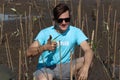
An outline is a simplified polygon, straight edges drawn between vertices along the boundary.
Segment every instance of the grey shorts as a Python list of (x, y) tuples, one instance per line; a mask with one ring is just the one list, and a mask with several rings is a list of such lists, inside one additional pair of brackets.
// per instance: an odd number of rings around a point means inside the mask
[[(57, 79), (61, 79), (61, 75), (62, 76), (62, 80), (70, 80), (70, 63), (66, 63), (64, 64), (59, 65), (61, 64), (56, 65), (54, 68), (50, 68), (46, 67), (48, 68), (45, 67), (38, 70), (37, 70), (33, 73), (34, 77), (38, 76), (42, 73), (45, 74), (43, 73), (52, 74), (54, 79), (56, 80)], [(73, 60), (72, 62), (73, 66), (75, 64), (75, 60)]]

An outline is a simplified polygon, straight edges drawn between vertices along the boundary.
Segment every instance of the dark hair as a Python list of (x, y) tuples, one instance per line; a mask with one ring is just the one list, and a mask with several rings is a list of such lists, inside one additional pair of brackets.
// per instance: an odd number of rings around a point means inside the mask
[(64, 3), (61, 3), (57, 5), (53, 10), (53, 16), (54, 16), (53, 20), (57, 20), (61, 14), (67, 11), (69, 11), (69, 15), (70, 14), (70, 10), (68, 6)]

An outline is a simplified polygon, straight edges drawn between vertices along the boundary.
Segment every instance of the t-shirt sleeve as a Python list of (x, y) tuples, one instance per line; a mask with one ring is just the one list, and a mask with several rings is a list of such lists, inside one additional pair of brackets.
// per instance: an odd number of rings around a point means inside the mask
[(76, 33), (77, 39), (77, 45), (80, 45), (82, 42), (87, 40), (88, 39), (86, 35), (84, 34), (82, 30), (78, 29), (76, 31), (77, 35)]
[(45, 36), (44, 38), (45, 34), (43, 31), (40, 31), (37, 36), (36, 36), (34, 40), (39, 42), (40, 45), (43, 45), (45, 42)]

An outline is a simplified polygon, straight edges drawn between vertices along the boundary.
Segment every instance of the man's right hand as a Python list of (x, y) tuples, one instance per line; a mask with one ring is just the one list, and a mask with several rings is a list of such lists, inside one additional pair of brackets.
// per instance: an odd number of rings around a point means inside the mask
[(54, 41), (51, 41), (52, 37), (51, 34), (48, 40), (47, 39), (47, 44), (44, 45), (44, 48), (47, 50), (51, 51), (55, 50), (55, 49), (57, 45), (58, 44)]

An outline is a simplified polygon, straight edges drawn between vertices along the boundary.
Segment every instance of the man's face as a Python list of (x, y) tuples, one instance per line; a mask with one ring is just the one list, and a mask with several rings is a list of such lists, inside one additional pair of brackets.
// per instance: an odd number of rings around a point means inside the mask
[(70, 22), (70, 18), (69, 11), (65, 11), (67, 12), (62, 13), (59, 17), (57, 21), (59, 25), (59, 27), (61, 31), (66, 31)]

